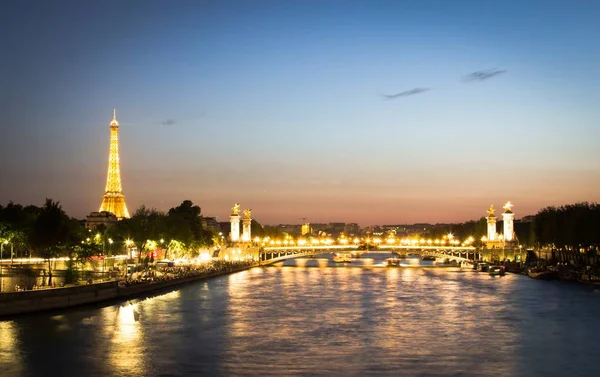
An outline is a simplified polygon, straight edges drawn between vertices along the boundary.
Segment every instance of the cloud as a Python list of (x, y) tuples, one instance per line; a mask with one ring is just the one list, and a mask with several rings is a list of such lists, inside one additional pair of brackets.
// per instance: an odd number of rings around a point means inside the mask
[(470, 74), (463, 78), (463, 81), (482, 81), (496, 76), (504, 73), (508, 71), (504, 70), (498, 70), (492, 69), (494, 70), (482, 71), (478, 71)]
[(391, 95), (383, 95), (384, 98), (390, 99), (394, 99), (400, 97), (413, 95), (418, 94), (425, 92), (429, 90), (429, 88), (417, 88)]
[(161, 125), (167, 126), (170, 126), (176, 124), (176, 121), (173, 119), (167, 119), (163, 121), (162, 120)]

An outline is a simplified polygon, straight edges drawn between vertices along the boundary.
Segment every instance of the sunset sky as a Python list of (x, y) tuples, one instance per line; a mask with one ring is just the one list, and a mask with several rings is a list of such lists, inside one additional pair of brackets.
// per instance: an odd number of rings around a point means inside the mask
[[(600, 2), (579, 0), (561, 1), (324, 1), (5, 1), (0, 2), (0, 34), (3, 42), (0, 63), (0, 125), (0, 203), (42, 204), (46, 196), (60, 201), (68, 214), (81, 218), (99, 208), (105, 185), (112, 111), (116, 108), (120, 129), (121, 167), (124, 192), (131, 213), (142, 204), (165, 211), (188, 198), (201, 206), (203, 214), (226, 221), (233, 203), (252, 209), (254, 218), (265, 224), (338, 221), (368, 224), (464, 221), (484, 216), (488, 207), (512, 201), (517, 218), (537, 212), (542, 206), (600, 200)], [(507, 72), (480, 82), (464, 82), (463, 77), (473, 72), (493, 69)], [(431, 90), (390, 100), (381, 97), (421, 87)]]

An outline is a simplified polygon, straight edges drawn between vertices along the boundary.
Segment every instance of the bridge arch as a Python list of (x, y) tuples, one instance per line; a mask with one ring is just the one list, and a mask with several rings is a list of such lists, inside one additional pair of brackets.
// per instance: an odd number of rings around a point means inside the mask
[[(339, 252), (357, 254), (361, 255), (366, 253), (375, 254), (385, 254), (389, 255), (410, 254), (424, 256), (432, 256), (438, 259), (448, 259), (452, 261), (465, 262), (476, 259), (476, 248), (448, 248), (444, 249), (424, 247), (409, 248), (393, 247), (380, 247), (375, 250), (360, 250), (358, 246), (331, 246), (309, 247), (266, 247), (261, 249), (259, 253), (260, 263), (266, 265), (290, 259), (313, 256), (330, 252)], [(473, 257), (473, 259), (469, 259), (469, 255)]]

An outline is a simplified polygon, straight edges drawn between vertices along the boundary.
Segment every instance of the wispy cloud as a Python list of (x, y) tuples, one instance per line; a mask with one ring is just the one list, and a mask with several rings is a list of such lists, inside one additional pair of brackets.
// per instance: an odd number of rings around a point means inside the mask
[(508, 71), (504, 70), (501, 70), (491, 69), (493, 70), (483, 71), (478, 71), (470, 74), (464, 77), (463, 80), (468, 82), (471, 81), (481, 81), (497, 76), (506, 72)]
[(167, 126), (170, 126), (176, 124), (176, 121), (173, 119), (167, 119), (163, 121), (162, 120), (161, 125)]
[(408, 96), (418, 94), (425, 92), (429, 90), (429, 88), (417, 88), (391, 95), (383, 95), (384, 98), (389, 99), (395, 99), (395, 98)]

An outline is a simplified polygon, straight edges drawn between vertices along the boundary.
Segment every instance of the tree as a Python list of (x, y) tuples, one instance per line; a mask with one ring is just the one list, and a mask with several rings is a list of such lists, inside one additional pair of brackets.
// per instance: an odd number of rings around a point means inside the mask
[(534, 236), (540, 247), (547, 247), (552, 249), (555, 256), (554, 250), (560, 251), (559, 256), (565, 260), (574, 260), (580, 263), (588, 263), (595, 258), (595, 253), (589, 250), (596, 250), (600, 244), (600, 206), (595, 203), (582, 202), (558, 207), (545, 207), (534, 216), (533, 230)]
[(33, 206), (28, 206), (24, 207), (11, 201), (6, 207), (0, 207), (0, 221), (3, 225), (0, 232), (4, 232), (4, 235), (0, 234), (0, 238), (9, 242), (16, 255), (24, 255), (28, 254), (30, 247), (28, 240), (35, 221), (40, 212), (40, 208)]
[(201, 208), (193, 203), (191, 200), (184, 200), (179, 206), (172, 208), (168, 211), (168, 220), (172, 234), (174, 239), (181, 241), (191, 249), (195, 249), (202, 246), (210, 246), (212, 243), (212, 233), (202, 228), (201, 217)]
[(257, 220), (253, 219), (251, 221), (251, 235), (255, 237), (265, 237), (266, 233), (263, 227)]
[(30, 243), (43, 259), (47, 260), (48, 266), (49, 286), (52, 282), (52, 272), (51, 259), (59, 256), (61, 252), (66, 250), (69, 245), (73, 240), (72, 226), (68, 217), (62, 209), (59, 202), (55, 202), (50, 199), (46, 199), (45, 203), (41, 209), (39, 214), (34, 224), (30, 238)]

